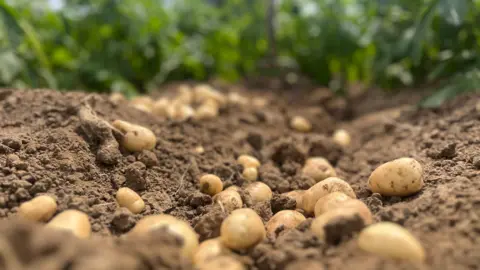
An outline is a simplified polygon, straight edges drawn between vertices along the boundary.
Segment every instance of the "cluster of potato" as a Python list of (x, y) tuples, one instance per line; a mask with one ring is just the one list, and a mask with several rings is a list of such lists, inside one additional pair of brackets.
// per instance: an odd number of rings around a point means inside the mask
[[(214, 118), (218, 116), (221, 108), (225, 107), (227, 104), (238, 105), (247, 105), (251, 100), (236, 92), (231, 92), (227, 94), (223, 94), (207, 84), (201, 84), (193, 87), (186, 85), (180, 85), (177, 90), (177, 95), (171, 98), (167, 97), (162, 97), (156, 100), (146, 96), (139, 96), (129, 101), (130, 105), (135, 108), (163, 118), (168, 118), (177, 121), (184, 121), (192, 118), (196, 120), (205, 120)], [(119, 93), (113, 93), (110, 97), (111, 101), (116, 102), (126, 99)]]

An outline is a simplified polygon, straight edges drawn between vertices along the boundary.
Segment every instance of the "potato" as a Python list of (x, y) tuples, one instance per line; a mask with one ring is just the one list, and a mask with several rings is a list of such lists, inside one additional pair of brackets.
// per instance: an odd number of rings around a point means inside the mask
[(360, 248), (368, 252), (381, 256), (396, 259), (400, 259), (415, 262), (421, 262), (425, 260), (425, 250), (417, 239), (408, 231), (399, 225), (389, 222), (380, 222), (367, 227), (360, 232), (358, 239), (358, 244)]
[(124, 136), (121, 142), (122, 146), (129, 151), (134, 152), (139, 152), (143, 150), (151, 150), (155, 147), (156, 143), (156, 137), (154, 133), (150, 130), (144, 127), (120, 120), (116, 120), (111, 124), (119, 130), (124, 134)]
[(218, 176), (211, 174), (207, 174), (202, 176), (199, 180), (200, 186), (200, 191), (203, 193), (209, 194), (209, 195), (213, 196), (223, 190), (223, 184), (221, 180)]
[(212, 239), (206, 240), (201, 243), (200, 244), (193, 258), (193, 260), (194, 264), (198, 266), (207, 262), (218, 256), (225, 255), (230, 253), (230, 250), (223, 245), (220, 239), (221, 238), (216, 238)]
[(371, 191), (386, 196), (408, 196), (420, 191), (424, 184), (423, 177), (423, 169), (420, 163), (414, 159), (404, 157), (383, 164), (373, 171), (368, 180), (368, 185)]
[(256, 203), (265, 201), (269, 201), (273, 198), (273, 194), (269, 186), (261, 182), (255, 182), (250, 184), (245, 187), (245, 191), (248, 192), (251, 197), (253, 202)]
[(259, 160), (256, 158), (252, 156), (248, 155), (240, 155), (237, 159), (237, 163), (238, 163), (244, 167), (242, 168), (249, 168), (251, 167), (256, 168), (260, 167), (261, 164)]
[[(315, 218), (312, 222), (310, 227), (313, 234), (322, 240), (327, 240), (328, 242), (327, 236), (325, 230), (325, 226), (331, 222), (337, 219), (351, 219), (357, 215), (361, 217), (356, 209), (350, 208), (339, 208), (327, 212)], [(359, 228), (352, 227), (347, 229), (354, 230)]]
[(229, 256), (219, 256), (208, 261), (198, 267), (199, 270), (244, 270), (246, 269), (243, 264), (234, 258)]
[(151, 110), (153, 106), (154, 101), (149, 97), (147, 96), (136, 96), (138, 97), (134, 97), (130, 102), (131, 105), (135, 107), (138, 105), (141, 105), (138, 107), (143, 107), (148, 109)]
[(241, 197), (239, 193), (235, 190), (230, 188), (220, 192), (213, 197), (214, 202), (218, 203), (228, 211), (232, 211), (236, 209), (240, 208), (243, 206), (243, 202)]
[(66, 210), (55, 216), (51, 221), (47, 223), (46, 227), (58, 230), (62, 230), (70, 232), (77, 237), (82, 239), (90, 237), (91, 231), (91, 226), (89, 220), (88, 215), (84, 213), (77, 210)]
[(239, 105), (244, 106), (248, 104), (249, 100), (249, 99), (243, 96), (236, 92), (230, 92), (227, 96), (228, 102), (233, 105)]
[(240, 250), (250, 248), (261, 242), (265, 238), (266, 234), (265, 228), (261, 218), (256, 212), (248, 208), (236, 209), (222, 222), (220, 236), (222, 243), (229, 248), (235, 250)]
[(162, 117), (167, 117), (168, 115), (168, 109), (170, 105), (171, 100), (170, 102), (167, 98), (160, 98), (154, 102), (152, 109), (152, 113), (157, 116)]
[(327, 211), (330, 211), (338, 209), (354, 209), (360, 216), (363, 220), (365, 225), (369, 225), (373, 223), (373, 216), (370, 210), (366, 204), (361, 201), (357, 199), (351, 199), (339, 203), (331, 205), (329, 210)]
[(306, 191), (304, 190), (293, 190), (295, 191), (285, 192), (287, 193), (282, 193), (282, 195), (289, 197), (295, 200), (296, 202), (296, 208), (299, 209), (301, 208), (303, 195)]
[(197, 120), (205, 120), (212, 119), (218, 117), (219, 113), (219, 108), (216, 102), (213, 102), (212, 100), (208, 100), (198, 107), (195, 113), (194, 118)]
[(191, 118), (195, 115), (195, 112), (193, 108), (189, 105), (183, 104), (176, 102), (172, 103), (167, 109), (167, 114), (170, 119), (176, 121), (182, 122), (187, 120)]
[(138, 235), (145, 234), (153, 230), (161, 228), (165, 228), (171, 233), (177, 236), (183, 240), (182, 254), (187, 258), (192, 258), (199, 244), (198, 236), (190, 225), (186, 222), (178, 219), (170, 215), (162, 214), (158, 215), (153, 215), (144, 217), (140, 219), (134, 227), (129, 233), (129, 235)]
[(312, 214), (314, 211), (315, 205), (319, 199), (331, 193), (336, 191), (345, 193), (347, 195), (352, 198), (357, 198), (353, 190), (349, 184), (343, 180), (339, 178), (335, 177), (331, 177), (317, 183), (305, 192), (302, 198), (301, 208), (308, 214)]
[(346, 147), (351, 144), (351, 139), (350, 135), (347, 131), (342, 129), (339, 129), (335, 131), (332, 137), (333, 141), (338, 144), (344, 147)]
[(337, 175), (334, 168), (333, 167), (325, 158), (319, 157), (308, 158), (307, 160), (304, 167), (302, 169), (302, 174), (305, 176), (311, 177), (312, 178), (317, 182), (321, 181), (329, 177), (333, 177)]
[(189, 105), (193, 102), (194, 98), (194, 94), (191, 88), (187, 85), (180, 85), (178, 89), (177, 90), (178, 93), (175, 99), (175, 101), (182, 104)]
[(258, 172), (257, 168), (253, 167), (248, 167), (243, 170), (242, 175), (245, 180), (249, 182), (253, 182), (257, 180), (258, 178)]
[(121, 93), (117, 92), (112, 92), (109, 97), (109, 100), (114, 103), (119, 103), (126, 100), (125, 96)]
[(18, 214), (23, 218), (32, 221), (42, 221), (44, 222), (49, 220), (53, 216), (57, 209), (57, 205), (55, 199), (50, 196), (46, 195), (40, 195), (26, 202), (22, 203), (18, 209)]
[(329, 194), (328, 194), (323, 197), (322, 197), (316, 202), (314, 210), (315, 214), (317, 217), (326, 212), (330, 210), (332, 210), (340, 206), (345, 203), (345, 201), (353, 199), (344, 193), (340, 192), (333, 192)]
[(271, 238), (275, 238), (277, 229), (282, 228), (282, 230), (288, 230), (294, 228), (301, 223), (307, 219), (300, 213), (296, 211), (292, 210), (282, 210), (277, 213), (267, 222), (266, 227), (267, 235)]
[(205, 84), (201, 84), (203, 85), (199, 85), (194, 88), (195, 101), (198, 103), (202, 103), (207, 100), (214, 100), (220, 107), (224, 107), (227, 103), (227, 99), (224, 94), (216, 90), (210, 86)]
[(297, 131), (302, 132), (308, 132), (312, 130), (312, 124), (305, 118), (300, 116), (296, 116), (291, 119), (290, 124), (291, 128), (292, 128)]
[(145, 209), (145, 204), (143, 200), (136, 192), (131, 189), (127, 187), (122, 187), (117, 191), (116, 198), (119, 205), (126, 208), (131, 212), (135, 214), (137, 214), (141, 212)]

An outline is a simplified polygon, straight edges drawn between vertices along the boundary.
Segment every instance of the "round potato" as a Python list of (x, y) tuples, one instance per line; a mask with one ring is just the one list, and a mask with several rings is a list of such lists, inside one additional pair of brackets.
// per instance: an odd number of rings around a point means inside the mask
[(424, 184), (423, 177), (423, 169), (420, 163), (414, 159), (404, 157), (383, 164), (373, 171), (368, 180), (368, 186), (372, 192), (387, 196), (407, 196), (420, 191)]

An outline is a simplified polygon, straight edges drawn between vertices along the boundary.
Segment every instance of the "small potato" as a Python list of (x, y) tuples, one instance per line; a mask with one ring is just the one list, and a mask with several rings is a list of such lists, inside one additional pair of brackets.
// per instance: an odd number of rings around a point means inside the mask
[(193, 261), (196, 266), (203, 264), (213, 259), (222, 255), (230, 254), (230, 250), (223, 245), (220, 239), (221, 238), (213, 238), (215, 239), (211, 239), (201, 242), (193, 258)]
[(195, 113), (194, 109), (190, 106), (185, 104), (177, 103), (172, 103), (167, 109), (167, 114), (170, 119), (176, 121), (182, 122), (187, 120), (191, 118), (195, 115)]
[(66, 210), (55, 216), (51, 221), (47, 223), (46, 227), (61, 230), (68, 231), (77, 237), (83, 239), (90, 237), (91, 233), (91, 226), (89, 220), (88, 215), (84, 213), (77, 210)]
[(134, 97), (130, 102), (131, 105), (134, 106), (138, 105), (142, 105), (146, 108), (152, 109), (154, 101), (149, 97), (145, 96), (136, 96), (138, 97)]
[(265, 228), (261, 218), (256, 212), (248, 208), (241, 208), (233, 211), (222, 223), (220, 231), (221, 231), (220, 236), (222, 243), (229, 248), (235, 250), (240, 250), (250, 248), (261, 242), (265, 238), (266, 234)]
[(243, 170), (242, 175), (245, 180), (249, 182), (253, 182), (257, 180), (258, 178), (258, 172), (257, 168), (253, 167), (248, 167)]
[(387, 196), (408, 196), (420, 191), (424, 184), (423, 177), (423, 169), (420, 163), (412, 158), (406, 158), (404, 157), (385, 163), (374, 170), (368, 180), (368, 186), (372, 192)]
[(194, 117), (197, 120), (205, 120), (212, 119), (218, 117), (219, 113), (219, 109), (217, 104), (214, 102), (206, 102), (197, 108)]
[(302, 132), (308, 132), (312, 130), (312, 126), (310, 122), (305, 118), (300, 116), (295, 116), (291, 119), (290, 124), (291, 128), (292, 128), (297, 131)]
[(350, 200), (353, 199), (344, 193), (340, 192), (333, 192), (329, 194), (328, 194), (323, 197), (322, 197), (316, 202), (314, 210), (315, 214), (317, 217), (326, 212), (344, 204), (346, 200)]
[(276, 238), (276, 232), (280, 227), (284, 230), (288, 230), (294, 228), (307, 219), (300, 213), (296, 211), (292, 210), (282, 210), (277, 213), (267, 222), (266, 227), (267, 235), (271, 238)]
[(256, 97), (252, 98), (252, 104), (255, 108), (256, 107), (260, 109), (263, 108), (267, 106), (269, 102), (268, 99), (267, 99), (263, 97)]
[(187, 85), (180, 85), (178, 89), (177, 90), (178, 94), (175, 99), (176, 102), (183, 104), (189, 105), (193, 102), (194, 98), (194, 94), (191, 88)]
[(198, 236), (190, 225), (186, 222), (178, 219), (170, 215), (162, 214), (156, 215), (147, 216), (139, 220), (132, 230), (128, 234), (134, 235), (138, 235), (145, 234), (153, 230), (161, 228), (165, 228), (171, 233), (177, 236), (183, 240), (182, 254), (186, 257), (191, 259), (193, 255), (198, 247), (199, 243)]
[[(351, 208), (339, 208), (327, 212), (315, 218), (311, 224), (311, 229), (312, 233), (320, 239), (329, 242), (326, 235), (325, 226), (331, 222), (344, 219), (346, 220), (351, 219), (358, 215), (361, 217), (359, 213), (355, 209)], [(361, 224), (355, 224), (358, 225), (362, 225), (359, 228), (351, 226), (347, 226), (345, 233), (347, 233), (350, 231), (359, 231), (362, 227), (366, 225), (365, 223)], [(340, 235), (336, 235), (337, 239), (343, 237)], [(341, 231), (339, 227), (339, 234)]]
[(235, 190), (233, 191), (239, 192), (240, 191), (240, 187), (236, 185), (231, 185), (233, 186), (230, 186), (226, 189), (224, 190)]
[(244, 106), (248, 104), (249, 102), (248, 98), (245, 97), (236, 92), (230, 92), (227, 96), (228, 102), (233, 105), (237, 105)]
[(216, 90), (210, 86), (205, 84), (195, 86), (194, 91), (195, 99), (197, 103), (202, 103), (207, 100), (213, 100), (217, 102), (220, 107), (224, 107), (227, 103), (227, 99), (224, 94)]
[(168, 115), (168, 109), (170, 105), (171, 101), (170, 101), (166, 98), (160, 98), (154, 102), (152, 109), (152, 113), (157, 116), (162, 117), (167, 117)]
[(260, 167), (261, 164), (259, 160), (256, 158), (252, 156), (248, 155), (240, 155), (237, 159), (237, 163), (238, 163), (244, 167), (242, 168), (252, 168), (250, 167), (256, 168)]
[(351, 142), (351, 137), (349, 133), (345, 130), (343, 129), (339, 129), (335, 131), (332, 137), (333, 141), (340, 145), (344, 147), (347, 147)]
[(223, 190), (223, 184), (221, 180), (218, 176), (211, 174), (207, 174), (202, 176), (199, 180), (200, 186), (200, 191), (203, 193), (209, 194), (209, 195), (213, 196)]
[(116, 199), (119, 205), (126, 208), (135, 214), (141, 213), (145, 208), (145, 204), (143, 200), (136, 192), (131, 189), (127, 187), (123, 187), (118, 190), (116, 195)]
[(269, 201), (271, 200), (273, 195), (271, 190), (269, 186), (261, 182), (255, 182), (250, 184), (245, 187), (245, 191), (249, 193), (251, 197), (253, 202), (256, 203), (265, 201)]
[(360, 248), (366, 251), (385, 257), (410, 261), (415, 262), (421, 262), (425, 260), (425, 251), (420, 243), (409, 231), (397, 224), (389, 222), (380, 222), (367, 227), (360, 232), (358, 239), (358, 244)]
[(242, 199), (240, 195), (236, 190), (232, 189), (228, 189), (223, 191), (222, 191), (217, 194), (213, 197), (214, 202), (218, 203), (222, 206), (228, 211), (232, 211), (236, 209), (243, 207), (243, 203)]
[(156, 143), (156, 136), (152, 131), (147, 128), (124, 121), (120, 120), (115, 120), (112, 125), (119, 130), (124, 134), (124, 136), (121, 142), (122, 146), (129, 151), (134, 152), (139, 152), (143, 150), (151, 150), (155, 147)]
[(288, 192), (281, 194), (283, 195), (291, 198), (295, 200), (296, 202), (296, 208), (299, 209), (301, 208), (303, 195), (306, 191), (304, 190), (295, 190), (293, 191)]
[(302, 174), (304, 175), (312, 178), (317, 182), (321, 181), (329, 177), (333, 177), (337, 175), (334, 168), (333, 167), (325, 158), (319, 157), (313, 157), (315, 158), (311, 158), (307, 159), (306, 163), (302, 170)]
[(41, 195), (21, 204), (18, 210), (18, 214), (23, 218), (27, 220), (34, 221), (38, 221), (45, 222), (49, 220), (53, 216), (57, 209), (57, 205), (55, 199), (50, 196), (46, 195)]
[(319, 182), (313, 186), (305, 192), (302, 198), (302, 202), (301, 207), (308, 215), (314, 212), (315, 205), (319, 199), (329, 194), (330, 193), (338, 191), (344, 193), (352, 198), (357, 198), (353, 190), (349, 184), (343, 180), (339, 178), (335, 177), (330, 177), (326, 179)]
[(126, 99), (124, 95), (118, 92), (114, 92), (110, 94), (109, 99), (110, 101), (114, 103), (118, 103), (122, 101), (125, 101)]
[(203, 154), (205, 151), (204, 147), (202, 146), (199, 146), (195, 147), (194, 151), (199, 154)]
[(244, 270), (246, 269), (242, 263), (234, 258), (229, 256), (221, 256), (212, 259), (199, 266), (198, 267), (199, 270)]
[(132, 107), (141, 111), (149, 113), (152, 113), (152, 107), (147, 106), (146, 104), (141, 104), (142, 103), (138, 104), (131, 104)]

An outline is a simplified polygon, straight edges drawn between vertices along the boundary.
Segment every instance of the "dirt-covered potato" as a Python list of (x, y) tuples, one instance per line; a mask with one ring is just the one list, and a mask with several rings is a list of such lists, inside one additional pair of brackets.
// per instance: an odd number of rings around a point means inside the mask
[(245, 191), (251, 196), (253, 202), (256, 203), (271, 200), (273, 195), (272, 191), (269, 186), (261, 182), (255, 182), (250, 184), (245, 187)]
[(340, 192), (333, 192), (329, 194), (328, 194), (323, 197), (322, 197), (316, 202), (314, 210), (315, 216), (319, 216), (324, 213), (330, 210), (332, 210), (344, 204), (347, 200), (353, 199), (344, 193)]
[(356, 198), (356, 195), (351, 187), (348, 183), (341, 179), (336, 177), (331, 177), (326, 179), (319, 182), (306, 191), (303, 195), (301, 204), (301, 208), (308, 214), (312, 214), (314, 211), (315, 205), (319, 199), (331, 193), (336, 192), (341, 192), (347, 195), (352, 198)]
[(121, 131), (124, 135), (121, 142), (122, 146), (129, 151), (135, 152), (139, 152), (143, 150), (150, 150), (154, 148), (156, 144), (157, 140), (155, 134), (149, 129), (142, 126), (133, 124), (125, 121), (119, 120), (115, 120), (112, 124), (114, 127)]
[(198, 266), (203, 264), (213, 259), (213, 258), (228, 254), (231, 252), (229, 249), (224, 246), (220, 239), (221, 238), (214, 238), (212, 239), (206, 240), (200, 243), (200, 244), (193, 258), (193, 260), (194, 264)]
[(194, 254), (198, 247), (199, 243), (198, 237), (196, 233), (190, 225), (186, 222), (178, 219), (170, 215), (161, 214), (159, 215), (153, 215), (144, 217), (138, 221), (134, 228), (128, 233), (131, 235), (136, 235), (145, 234), (153, 230), (161, 228), (165, 228), (171, 233), (179, 237), (183, 240), (182, 254), (188, 258), (192, 258)]
[(200, 191), (203, 193), (209, 194), (209, 195), (213, 196), (222, 191), (223, 189), (223, 184), (221, 180), (218, 176), (211, 174), (206, 174), (199, 178)]
[(244, 167), (242, 168), (252, 168), (250, 167), (256, 168), (260, 167), (261, 164), (259, 160), (256, 158), (252, 156), (248, 155), (240, 155), (237, 159), (237, 163), (238, 163)]
[(425, 250), (421, 244), (409, 231), (397, 224), (389, 222), (381, 222), (369, 226), (363, 229), (360, 233), (358, 239), (358, 244), (361, 249), (384, 257), (404, 260), (416, 262), (421, 262), (425, 260)]
[(333, 177), (337, 175), (335, 170), (328, 160), (324, 158), (320, 157), (314, 157), (307, 159), (307, 160), (302, 170), (302, 174), (305, 176), (311, 177), (312, 178), (317, 182), (321, 181), (329, 177)]
[(282, 210), (277, 213), (267, 222), (266, 227), (267, 235), (271, 238), (275, 238), (278, 229), (285, 230), (294, 228), (301, 223), (307, 219), (300, 213), (296, 211), (292, 210)]
[(167, 109), (167, 114), (169, 118), (170, 119), (176, 121), (182, 122), (187, 120), (191, 118), (195, 115), (195, 110), (189, 105), (176, 102), (173, 102)]
[(55, 199), (50, 196), (46, 195), (40, 195), (26, 202), (22, 203), (18, 209), (18, 213), (22, 218), (33, 221), (40, 221), (44, 222), (49, 220), (53, 216), (57, 209), (57, 205)]
[(222, 93), (216, 90), (210, 86), (205, 84), (197, 85), (194, 89), (194, 93), (195, 101), (198, 103), (202, 103), (207, 100), (214, 100), (220, 107), (224, 107), (226, 105), (227, 101), (227, 100), (226, 96)]
[(246, 269), (244, 265), (241, 262), (234, 258), (230, 256), (220, 256), (215, 258), (214, 258), (199, 266), (198, 269), (201, 270), (244, 270)]
[(91, 227), (88, 215), (84, 213), (77, 210), (66, 210), (55, 216), (51, 221), (47, 223), (46, 227), (58, 230), (62, 230), (70, 232), (77, 237), (82, 239), (90, 237), (91, 233)]
[(127, 187), (121, 187), (117, 192), (116, 197), (118, 204), (122, 207), (124, 207), (131, 211), (132, 213), (137, 214), (141, 212), (145, 209), (145, 204), (143, 200), (136, 192), (131, 189)]
[(266, 234), (265, 228), (261, 218), (256, 212), (248, 208), (236, 209), (222, 222), (220, 235), (222, 243), (229, 248), (235, 250), (240, 250), (249, 248), (254, 246), (260, 242), (265, 238)]
[[(312, 221), (310, 229), (311, 229), (312, 233), (320, 239), (329, 242), (335, 242), (350, 233), (360, 231), (366, 224), (363, 222), (361, 217), (357, 210), (352, 208), (338, 208), (327, 212), (317, 217)], [(332, 222), (337, 222), (342, 223), (347, 226), (336, 227), (336, 232), (329, 235), (327, 234), (326, 227), (329, 223), (334, 223)]]
[(154, 102), (150, 97), (146, 96), (137, 96), (130, 100), (130, 106), (131, 106), (137, 109), (147, 112), (151, 112), (153, 107)]
[(236, 209), (240, 208), (243, 206), (243, 202), (241, 197), (239, 193), (236, 190), (232, 189), (227, 189), (225, 190), (220, 192), (213, 197), (214, 202), (218, 203), (228, 211), (232, 211)]
[(379, 193), (386, 196), (407, 196), (420, 191), (424, 184), (423, 177), (423, 169), (421, 164), (413, 158), (408, 158), (404, 157), (383, 164), (373, 171), (368, 180), (368, 185), (371, 191), (375, 193)]
[(301, 209), (302, 203), (303, 194), (307, 191), (304, 190), (294, 190), (289, 192), (283, 193), (281, 194), (285, 196), (286, 196), (295, 200), (296, 202), (296, 207), (297, 209)]
[(167, 117), (168, 115), (168, 109), (170, 105), (171, 101), (166, 98), (160, 98), (154, 102), (152, 109), (152, 113), (157, 116), (162, 117)]
[(258, 172), (257, 168), (253, 167), (247, 167), (249, 168), (245, 168), (242, 173), (242, 176), (246, 181), (251, 182), (257, 181), (258, 177)]

